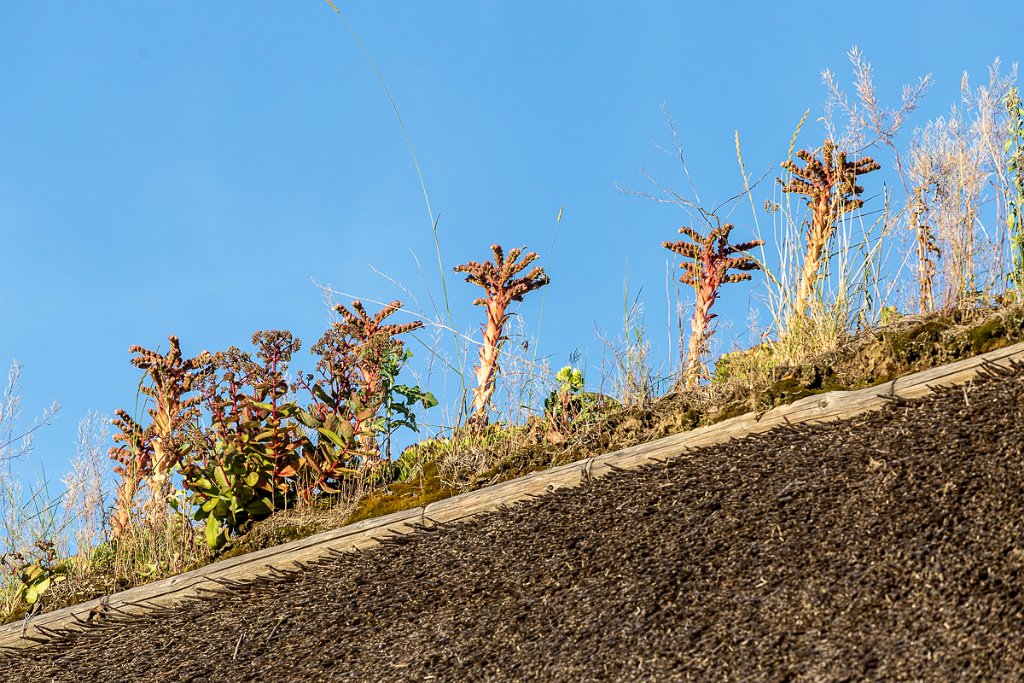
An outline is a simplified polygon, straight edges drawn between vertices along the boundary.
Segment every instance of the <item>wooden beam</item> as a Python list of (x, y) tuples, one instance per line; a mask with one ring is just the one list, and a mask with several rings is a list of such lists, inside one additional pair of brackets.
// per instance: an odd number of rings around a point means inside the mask
[(969, 382), (988, 366), (1006, 367), (1012, 362), (1024, 362), (1024, 342), (1012, 346), (911, 375), (865, 389), (818, 394), (762, 413), (749, 413), (715, 424), (521, 477), (414, 509), (366, 520), (275, 547), (253, 552), (102, 598), (0, 626), (0, 647), (21, 648), (38, 644), (28, 637), (46, 638), (44, 630), (78, 629), (97, 614), (129, 614), (169, 607), (200, 596), (203, 591), (221, 588), (224, 582), (247, 581), (272, 575), (274, 571), (291, 570), (332, 553), (366, 549), (392, 536), (409, 533), (416, 526), (456, 522), (565, 487), (575, 487), (584, 479), (677, 457), (690, 450), (764, 432), (785, 424), (815, 424), (852, 417), (881, 407), (895, 398), (916, 399), (939, 387)]

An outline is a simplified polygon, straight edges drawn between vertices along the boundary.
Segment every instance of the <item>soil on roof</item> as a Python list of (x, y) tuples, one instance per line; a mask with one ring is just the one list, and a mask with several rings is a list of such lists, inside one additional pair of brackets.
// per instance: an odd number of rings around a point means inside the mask
[(785, 429), (691, 452), (665, 463), (607, 477), (463, 524), (406, 536), (379, 548), (318, 563), (297, 574), (39, 646), (0, 663), (13, 681), (480, 680), (732, 680), (741, 681), (960, 680), (1024, 680), (1024, 369), (1013, 375), (982, 380), (831, 425)]

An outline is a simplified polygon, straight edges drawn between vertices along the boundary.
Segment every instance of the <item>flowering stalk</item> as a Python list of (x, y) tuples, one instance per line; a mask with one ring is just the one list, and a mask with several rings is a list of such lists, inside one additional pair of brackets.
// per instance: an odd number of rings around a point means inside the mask
[(191, 359), (183, 359), (178, 338), (172, 335), (169, 339), (170, 347), (166, 356), (134, 344), (129, 350), (136, 356), (130, 362), (149, 376), (150, 384), (142, 384), (139, 392), (153, 400), (147, 411), (151, 423), (144, 427), (137, 422), (124, 410), (118, 410), (112, 424), (120, 430), (113, 440), (123, 445), (110, 448), (110, 457), (120, 463), (114, 470), (123, 479), (118, 487), (113, 524), (115, 534), (124, 530), (129, 523), (135, 495), (144, 482), (150, 493), (143, 506), (144, 517), (152, 524), (157, 524), (165, 518), (171, 485), (170, 474), (190, 449), (182, 432), (185, 427), (195, 421), (199, 412), (200, 396), (186, 397), (208, 369), (211, 357), (206, 351)]
[(535, 252), (523, 253), (525, 248), (511, 249), (506, 257), (501, 246), (494, 244), (491, 248), (495, 260), (482, 263), (470, 261), (454, 268), (455, 272), (467, 273), (466, 281), (479, 286), (485, 290), (485, 295), (474, 300), (473, 304), (485, 306), (486, 320), (483, 326), (483, 342), (479, 351), (479, 360), (475, 370), (477, 380), (470, 419), (476, 423), (487, 424), (487, 412), (495, 390), (500, 348), (504, 340), (503, 329), (510, 316), (506, 309), (513, 302), (521, 302), (525, 294), (548, 284), (550, 280), (539, 265), (522, 277), (515, 277), (539, 257)]
[(750, 255), (735, 256), (765, 243), (759, 239), (731, 246), (728, 239), (734, 224), (725, 224), (713, 230), (706, 237), (689, 227), (681, 227), (678, 232), (688, 237), (690, 241), (663, 242), (663, 246), (687, 259), (680, 264), (684, 271), (679, 281), (694, 288), (696, 297), (686, 360), (680, 384), (687, 388), (695, 387), (701, 378), (707, 374), (703, 360), (706, 355), (708, 342), (713, 334), (709, 323), (717, 316), (709, 311), (719, 296), (720, 287), (724, 284), (750, 280), (752, 276), (749, 272), (729, 273), (729, 270), (749, 271), (761, 268), (760, 264)]
[(808, 150), (800, 150), (795, 155), (805, 162), (803, 169), (790, 159), (780, 164), (794, 176), (783, 187), (784, 192), (805, 195), (812, 212), (811, 222), (807, 234), (807, 244), (794, 307), (795, 316), (804, 316), (816, 291), (822, 268), (828, 252), (827, 248), (835, 233), (839, 220), (844, 214), (860, 208), (864, 202), (857, 198), (865, 189), (855, 183), (858, 176), (880, 169), (880, 165), (868, 156), (848, 162), (846, 153), (838, 150), (836, 144), (827, 138), (823, 145), (820, 159)]

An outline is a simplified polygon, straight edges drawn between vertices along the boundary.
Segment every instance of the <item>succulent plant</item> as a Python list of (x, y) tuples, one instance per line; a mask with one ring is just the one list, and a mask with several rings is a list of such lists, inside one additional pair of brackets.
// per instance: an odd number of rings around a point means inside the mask
[(783, 187), (784, 192), (805, 195), (812, 212), (811, 222), (808, 228), (806, 249), (794, 306), (794, 313), (798, 316), (804, 315), (816, 291), (822, 268), (828, 253), (827, 248), (835, 233), (839, 220), (844, 214), (862, 207), (864, 202), (859, 197), (865, 189), (856, 183), (857, 177), (879, 169), (880, 165), (868, 156), (848, 162), (846, 152), (839, 150), (832, 139), (825, 139), (819, 158), (809, 150), (800, 150), (795, 155), (805, 163), (803, 168), (790, 159), (780, 164), (793, 176)]
[[(709, 323), (717, 316), (709, 311), (717, 299), (722, 284), (751, 280), (750, 270), (761, 269), (760, 264), (752, 257), (743, 253), (763, 244), (762, 240), (754, 240), (734, 245), (729, 243), (729, 236), (734, 224), (724, 224), (703, 236), (691, 227), (681, 227), (678, 231), (691, 241), (662, 242), (664, 247), (684, 257), (684, 261), (680, 265), (684, 272), (679, 281), (694, 288), (696, 297), (691, 325), (691, 332), (684, 370), (680, 380), (682, 386), (693, 387), (707, 374), (704, 362), (708, 342), (713, 334)], [(729, 273), (730, 269), (742, 272)]]
[[(426, 407), (437, 404), (435, 399), (427, 392), (397, 384), (395, 378), (410, 355), (398, 336), (421, 328), (423, 322), (416, 321), (400, 324), (385, 324), (386, 319), (402, 308), (401, 301), (392, 301), (374, 315), (369, 315), (361, 301), (352, 301), (351, 309), (341, 305), (334, 307), (341, 319), (331, 326), (311, 349), (319, 358), (317, 366), (321, 378), (314, 383), (312, 375), (308, 375), (304, 384), (315, 402), (303, 413), (304, 425), (318, 432), (320, 438), (305, 456), (315, 476), (315, 485), (326, 490), (331, 487), (330, 482), (350, 473), (353, 468), (364, 469), (380, 461), (382, 457), (378, 436), (390, 437), (393, 413), (411, 410), (411, 404), (418, 401)], [(412, 398), (402, 403), (394, 398), (404, 391)], [(399, 423), (415, 427), (415, 418)]]
[(196, 506), (194, 518), (206, 522), (206, 541), (214, 548), (218, 547), (247, 520), (262, 518), (283, 507), (294, 497), (302, 464), (300, 454), (307, 441), (299, 421), (300, 408), (294, 400), (290, 400), (286, 374), (292, 355), (301, 348), (301, 342), (285, 330), (257, 331), (251, 339), (257, 350), (255, 358), (235, 347), (213, 356), (213, 371), (202, 385), (211, 420), (204, 448), (181, 467), (183, 485), (189, 492), (189, 501)]
[(169, 351), (164, 355), (134, 344), (129, 350), (135, 355), (131, 363), (146, 373), (139, 390), (151, 403), (146, 412), (150, 422), (144, 426), (123, 409), (116, 410), (112, 424), (119, 429), (113, 440), (121, 445), (110, 448), (110, 457), (118, 463), (114, 471), (120, 478), (111, 525), (116, 536), (129, 525), (135, 504), (135, 497), (144, 484), (150, 494), (143, 505), (143, 515), (151, 523), (159, 523), (166, 515), (171, 487), (170, 477), (173, 469), (179, 465), (190, 449), (186, 431), (198, 419), (201, 396), (193, 394), (210, 367), (211, 356), (206, 351), (190, 359), (183, 358), (178, 337), (171, 335)]
[(568, 364), (558, 371), (555, 377), (558, 387), (544, 400), (544, 414), (552, 428), (560, 433), (566, 433), (575, 421), (586, 413), (587, 409), (594, 403), (593, 397), (583, 392), (585, 383), (583, 372)]
[(547, 285), (551, 281), (541, 266), (536, 266), (524, 276), (515, 277), (539, 257), (535, 252), (523, 253), (525, 248), (511, 249), (506, 257), (500, 244), (491, 245), (494, 260), (482, 263), (471, 261), (455, 267), (455, 272), (467, 273), (466, 281), (484, 288), (485, 295), (474, 300), (474, 305), (485, 306), (486, 320), (483, 326), (483, 342), (480, 347), (476, 372), (477, 386), (474, 390), (471, 419), (480, 424), (487, 424), (487, 413), (494, 393), (501, 345), (504, 340), (503, 329), (510, 316), (506, 309), (513, 302), (521, 302), (526, 293)]

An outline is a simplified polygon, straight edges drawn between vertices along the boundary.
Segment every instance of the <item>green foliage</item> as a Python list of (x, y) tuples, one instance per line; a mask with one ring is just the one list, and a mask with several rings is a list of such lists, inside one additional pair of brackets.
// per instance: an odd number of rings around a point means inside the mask
[(192, 493), (191, 500), (200, 504), (193, 517), (199, 521), (205, 520), (205, 538), (210, 548), (219, 548), (242, 523), (250, 519), (261, 519), (270, 515), (276, 508), (275, 502), (278, 498), (275, 493), (271, 478), (265, 470), (256, 469), (242, 457), (229, 457), (219, 452), (220, 459), (225, 465), (209, 464), (204, 468), (191, 472), (186, 484)]
[(896, 306), (882, 306), (880, 313), (879, 324), (884, 327), (885, 326), (896, 322), (903, 317)]
[[(255, 357), (234, 347), (212, 356), (212, 366), (200, 384), (211, 426), (203, 430), (196, 425), (190, 430), (191, 449), (179, 468), (186, 496), (172, 505), (205, 525), (205, 537), (210, 548), (221, 548), (246, 522), (260, 520), (300, 499), (311, 502), (316, 496), (338, 494), (344, 481), (358, 479), (372, 483), (387, 473), (392, 435), (402, 427), (417, 429), (415, 407), (429, 408), (438, 404), (434, 396), (418, 387), (399, 383), (398, 376), (412, 354), (393, 336), (417, 328), (419, 324), (383, 325), (382, 320), (402, 306), (396, 301), (371, 318), (357, 301), (350, 310), (338, 306), (343, 319), (328, 330), (313, 348), (320, 377), (307, 373), (290, 386), (286, 380), (288, 365), (302, 343), (285, 330), (254, 333)], [(302, 407), (294, 392), (300, 390), (307, 393), (312, 402)], [(380, 456), (379, 438), (384, 437), (385, 457)]]
[(554, 429), (562, 432), (566, 431), (577, 421), (588, 417), (601, 402), (598, 396), (583, 391), (585, 385), (583, 373), (579, 370), (570, 366), (565, 366), (557, 373), (555, 378), (559, 385), (544, 401), (544, 415)]
[(397, 383), (398, 374), (413, 355), (407, 348), (390, 351), (380, 368), (380, 378), (382, 399), (381, 406), (382, 413), (376, 416), (367, 426), (370, 432), (383, 435), (385, 442), (385, 457), (390, 460), (392, 435), (400, 428), (404, 427), (414, 431), (419, 430), (414, 408), (418, 405), (425, 409), (437, 406), (438, 402), (435, 396), (429, 391), (425, 392), (418, 386), (410, 386)]
[(6, 573), (13, 577), (16, 583), (16, 598), (30, 607), (35, 607), (42, 596), (54, 585), (67, 579), (71, 569), (67, 563), (58, 561), (55, 545), (48, 540), (39, 540), (36, 544), (36, 552), (29, 556), (19, 552), (6, 553), (0, 559), (0, 567)]
[(214, 356), (215, 371), (204, 387), (211, 418), (211, 426), (201, 437), (203, 447), (180, 468), (184, 487), (189, 491), (188, 502), (197, 507), (192, 517), (205, 523), (207, 544), (214, 548), (220, 547), (247, 520), (264, 518), (293, 500), (301, 465), (300, 451), (308, 442), (299, 420), (301, 410), (294, 400), (287, 400), (289, 389), (285, 376), (292, 354), (301, 348), (301, 342), (285, 331), (255, 332), (252, 342), (257, 348), (257, 360), (235, 347)]

